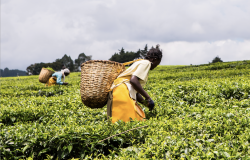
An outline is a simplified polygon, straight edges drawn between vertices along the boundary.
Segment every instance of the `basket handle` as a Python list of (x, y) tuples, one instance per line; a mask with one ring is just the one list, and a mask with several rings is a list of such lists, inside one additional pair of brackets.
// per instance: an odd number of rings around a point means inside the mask
[[(142, 59), (138, 59), (131, 61), (123, 63), (122, 62), (123, 66), (124, 66), (128, 65), (137, 61), (144, 60)], [(122, 66), (117, 63), (118, 67), (117, 71), (118, 73), (122, 70)]]
[(135, 60), (123, 63), (124, 66), (128, 65), (137, 61), (144, 60), (142, 59), (137, 59)]
[(118, 66), (117, 73), (120, 73), (122, 69), (122, 65), (119, 65), (119, 63), (117, 63)]

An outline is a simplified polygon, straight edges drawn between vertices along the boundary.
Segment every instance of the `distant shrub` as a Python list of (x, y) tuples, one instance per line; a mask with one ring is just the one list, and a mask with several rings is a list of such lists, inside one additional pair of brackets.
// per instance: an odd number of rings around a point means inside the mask
[(221, 62), (223, 62), (219, 56), (216, 56), (212, 61), (212, 63)]

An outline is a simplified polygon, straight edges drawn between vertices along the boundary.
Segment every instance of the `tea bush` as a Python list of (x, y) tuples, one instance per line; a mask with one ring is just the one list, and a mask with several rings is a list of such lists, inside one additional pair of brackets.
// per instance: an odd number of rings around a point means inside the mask
[[(45, 87), (44, 84), (38, 82), (38, 76), (30, 76), (1, 78), (0, 121), (0, 159), (108, 159), (249, 159), (250, 149), (250, 61), (240, 61), (194, 66), (159, 66), (149, 73), (149, 79), (145, 88), (157, 105), (151, 113), (147, 108), (143, 107), (147, 118), (145, 122), (134, 121), (127, 123), (119, 122), (112, 124), (107, 121), (106, 108), (98, 109), (91, 109), (83, 105), (80, 96), (80, 73), (72, 73), (66, 79), (68, 86), (59, 86)], [(102, 140), (113, 135), (138, 127), (145, 126), (146, 127), (130, 131), (100, 142)]]

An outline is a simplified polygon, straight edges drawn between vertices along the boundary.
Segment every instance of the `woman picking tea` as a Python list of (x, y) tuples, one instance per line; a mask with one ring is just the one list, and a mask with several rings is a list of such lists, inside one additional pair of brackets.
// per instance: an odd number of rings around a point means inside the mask
[[(59, 85), (68, 85), (68, 83), (64, 82), (65, 76), (68, 76), (70, 74), (70, 70), (66, 68), (64, 69), (61, 70), (61, 71), (53, 73), (52, 75), (46, 84), (46, 86), (50, 86), (58, 84)], [(63, 77), (63, 82), (62, 80)]]
[(154, 102), (148, 94), (143, 88), (148, 80), (148, 76), (149, 70), (153, 70), (155, 68), (160, 64), (162, 57), (162, 52), (159, 48), (159, 45), (157, 45), (156, 48), (151, 48), (148, 52), (145, 58), (134, 62), (131, 66), (118, 76), (116, 80), (112, 83), (111, 90), (109, 93), (107, 108), (107, 114), (110, 119), (111, 117), (113, 123), (119, 120), (126, 122), (136, 119), (142, 121), (146, 119), (145, 114), (137, 102), (143, 103), (146, 101), (146, 105), (151, 111), (155, 106)]

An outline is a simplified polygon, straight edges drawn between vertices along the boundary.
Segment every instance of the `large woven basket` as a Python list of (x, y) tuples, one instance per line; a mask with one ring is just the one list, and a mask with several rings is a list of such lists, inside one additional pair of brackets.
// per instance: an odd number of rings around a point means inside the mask
[(39, 75), (39, 82), (44, 83), (46, 83), (52, 75), (54, 72), (54, 71), (49, 70), (45, 68), (42, 68), (42, 69)]
[(107, 103), (108, 96), (108, 92), (113, 82), (117, 77), (120, 74), (125, 70), (125, 66), (122, 64), (117, 62), (105, 60), (91, 60), (81, 64), (81, 80), (80, 89), (82, 102), (87, 106), (91, 108), (100, 108), (104, 107)]

